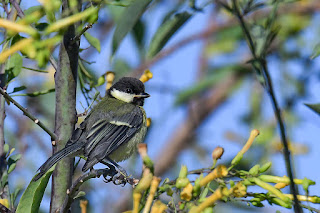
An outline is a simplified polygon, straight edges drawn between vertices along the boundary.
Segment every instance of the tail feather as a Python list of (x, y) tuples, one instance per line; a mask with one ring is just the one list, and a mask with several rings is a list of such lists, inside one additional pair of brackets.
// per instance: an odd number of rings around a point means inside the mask
[(39, 179), (54, 165), (63, 158), (75, 153), (80, 150), (83, 146), (83, 143), (79, 142), (77, 142), (73, 144), (64, 148), (53, 155), (38, 169), (39, 173), (33, 178), (33, 181), (37, 181)]

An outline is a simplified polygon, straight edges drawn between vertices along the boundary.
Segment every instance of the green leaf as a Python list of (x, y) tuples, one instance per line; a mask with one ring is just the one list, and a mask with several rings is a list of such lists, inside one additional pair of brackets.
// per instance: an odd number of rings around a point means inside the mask
[(35, 23), (35, 28), (40, 31), (44, 31), (49, 25), (48, 23), (37, 23), (36, 25)]
[(8, 162), (10, 165), (11, 160), (12, 162), (16, 162), (21, 159), (22, 155), (20, 154), (16, 154), (11, 156), (10, 157), (8, 161), (10, 162)]
[(151, 58), (157, 54), (166, 44), (171, 37), (180, 29), (183, 24), (187, 22), (187, 20), (193, 15), (187, 12), (177, 14), (172, 17), (174, 18), (169, 19), (159, 27), (157, 31), (153, 37), (149, 47), (149, 49), (147, 53), (147, 58)]
[(2, 175), (1, 182), (0, 186), (1, 184), (1, 188), (4, 188), (5, 185), (6, 187), (8, 179), (8, 175), (7, 171), (4, 171)]
[(141, 18), (135, 25), (133, 28), (133, 34), (137, 47), (139, 51), (143, 51), (145, 34), (145, 26), (144, 22), (141, 21)]
[(318, 104), (305, 104), (305, 105), (315, 112), (319, 115), (320, 115), (320, 103)]
[(237, 40), (233, 39), (224, 39), (220, 41), (212, 43), (207, 46), (206, 51), (207, 55), (211, 56), (211, 57), (218, 54), (229, 53), (233, 51), (234, 51), (234, 49), (238, 47), (237, 43), (238, 44)]
[(11, 200), (10, 200), (13, 205), (14, 205), (16, 199), (18, 195), (21, 190), (22, 189), (18, 186), (15, 190), (14, 193), (11, 193)]
[(7, 78), (8, 76), (7, 82), (9, 82), (20, 74), (22, 67), (23, 61), (22, 56), (18, 53), (14, 53), (10, 58), (6, 64), (6, 69)]
[(38, 212), (39, 210), (40, 204), (42, 200), (43, 196), (45, 190), (51, 175), (55, 167), (54, 165), (43, 177), (36, 181), (31, 180), (27, 188), (22, 195), (17, 208), (16, 213), (29, 213)]
[(25, 16), (30, 15), (34, 12), (37, 11), (39, 11), (43, 9), (43, 6), (39, 6), (41, 5), (37, 6), (33, 6), (28, 8), (29, 9), (24, 10), (24, 12)]
[(144, 12), (149, 4), (150, 4), (152, 0), (135, 0), (124, 10), (120, 19), (118, 23), (117, 24), (115, 31), (113, 35), (112, 46), (112, 56), (114, 55), (119, 46), (121, 42), (128, 33), (132, 29)]
[(86, 39), (89, 43), (92, 47), (93, 46), (100, 54), (101, 48), (100, 43), (99, 39), (98, 39), (94, 37), (90, 34), (87, 32), (85, 32), (84, 35)]
[(12, 163), (9, 167), (8, 170), (8, 174), (9, 174), (15, 169), (16, 165), (16, 163)]
[(9, 145), (8, 144), (4, 144), (4, 150), (3, 150), (5, 154), (8, 153), (9, 149)]
[(14, 96), (23, 96), (36, 97), (42, 95), (44, 95), (50, 93), (55, 92), (55, 88), (51, 88), (53, 89), (50, 89), (42, 91), (38, 91), (31, 93), (27, 93), (21, 94), (11, 95)]
[(76, 199), (84, 196), (87, 194), (83, 191), (79, 191), (78, 194), (72, 199)]
[(48, 71), (39, 69), (36, 69), (28, 67), (23, 67), (23, 69), (26, 69), (32, 71), (43, 73), (48, 73)]
[(18, 87), (15, 87), (11, 93), (8, 94), (10, 94), (21, 91), (26, 89), (26, 86), (22, 86)]
[(105, 75), (103, 75), (99, 77), (97, 81), (97, 85), (96, 83), (95, 87), (98, 87), (104, 84), (105, 82)]
[(132, 68), (128, 62), (123, 59), (116, 59), (114, 62), (112, 69), (116, 74), (116, 78), (124, 76), (129, 73), (129, 72)]
[(315, 47), (314, 47), (312, 55), (311, 54), (310, 59), (314, 59), (320, 55), (320, 43), (318, 43), (318, 45), (317, 43)]

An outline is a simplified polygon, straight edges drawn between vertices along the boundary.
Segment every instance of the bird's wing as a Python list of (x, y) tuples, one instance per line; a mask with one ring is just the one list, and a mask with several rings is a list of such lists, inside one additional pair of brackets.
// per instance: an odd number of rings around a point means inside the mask
[[(116, 149), (123, 144), (129, 141), (135, 134), (140, 129), (143, 122), (143, 113), (139, 107), (134, 107), (133, 110), (128, 113), (125, 113), (125, 115), (108, 117), (109, 118), (99, 120), (93, 124), (89, 131), (87, 135), (87, 141), (84, 150), (85, 154), (88, 158), (86, 163), (82, 170), (85, 171), (91, 167), (96, 163), (109, 155)], [(112, 115), (117, 114), (116, 112)]]

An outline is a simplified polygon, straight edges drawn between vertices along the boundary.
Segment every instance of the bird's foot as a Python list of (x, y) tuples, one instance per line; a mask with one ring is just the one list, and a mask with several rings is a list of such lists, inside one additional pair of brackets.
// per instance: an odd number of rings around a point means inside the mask
[(111, 164), (108, 164), (109, 169), (107, 174), (104, 175), (104, 183), (105, 181), (107, 183), (112, 182), (116, 185), (121, 185), (121, 183), (124, 187), (126, 183), (132, 184), (130, 183), (132, 182), (130, 176), (128, 176), (125, 170), (121, 168), (122, 169), (117, 168)]
[[(105, 182), (108, 183), (112, 181), (115, 185), (121, 185), (125, 186), (126, 183), (128, 183), (134, 187), (138, 183), (137, 179), (135, 179), (128, 175), (125, 169), (124, 169), (119, 165), (115, 162), (110, 159), (108, 159), (109, 162), (103, 161), (101, 162), (109, 167), (109, 171), (107, 175), (104, 175)], [(110, 161), (112, 163), (109, 163)]]

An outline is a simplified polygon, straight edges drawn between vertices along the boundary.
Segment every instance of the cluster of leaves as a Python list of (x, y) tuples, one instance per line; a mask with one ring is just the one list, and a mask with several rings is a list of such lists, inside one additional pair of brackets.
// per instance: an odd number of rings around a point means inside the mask
[(1, 162), (1, 171), (0, 190), (0, 194), (7, 193), (8, 193), (7, 197), (11, 198), (9, 199), (0, 199), (0, 203), (6, 207), (12, 209), (14, 208), (14, 204), (18, 195), (20, 191), (20, 188), (16, 188), (12, 193), (10, 192), (8, 184), (8, 180), (10, 173), (12, 173), (16, 167), (17, 163), (21, 158), (21, 154), (12, 154), (15, 150), (13, 147), (10, 151), (8, 143), (7, 145), (6, 143), (4, 146), (4, 153), (0, 162)]
[[(253, 130), (247, 142), (242, 149), (231, 162), (229, 167), (222, 165), (216, 165), (217, 161), (223, 154), (223, 148), (218, 147), (213, 151), (212, 156), (214, 161), (211, 168), (207, 168), (189, 171), (186, 166), (182, 166), (178, 178), (170, 181), (167, 177), (160, 185), (160, 178), (153, 176), (153, 164), (147, 154), (143, 154), (145, 151), (139, 151), (145, 165), (142, 176), (139, 183), (133, 191), (133, 196), (134, 204), (132, 213), (143, 212), (147, 212), (151, 209), (152, 212), (162, 212), (167, 209), (168, 212), (174, 211), (177, 212), (212, 212), (217, 201), (230, 202), (245, 202), (257, 207), (264, 207), (263, 201), (290, 209), (292, 206), (293, 195), (283, 193), (282, 189), (289, 185), (290, 181), (288, 177), (280, 177), (272, 175), (266, 175), (272, 164), (268, 162), (261, 166), (258, 164), (247, 170), (234, 169), (242, 159), (247, 150), (251, 147), (253, 140), (258, 134), (258, 130)], [(308, 192), (311, 185), (315, 185), (315, 181), (306, 178), (294, 180), (295, 184), (302, 185), (306, 195), (298, 195), (299, 200), (314, 203), (320, 203), (320, 197), (316, 196), (310, 196)], [(257, 193), (249, 192), (248, 188), (256, 185), (255, 189), (266, 191)], [(156, 200), (152, 206), (152, 200)]]

